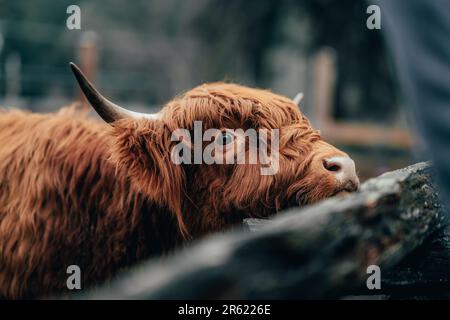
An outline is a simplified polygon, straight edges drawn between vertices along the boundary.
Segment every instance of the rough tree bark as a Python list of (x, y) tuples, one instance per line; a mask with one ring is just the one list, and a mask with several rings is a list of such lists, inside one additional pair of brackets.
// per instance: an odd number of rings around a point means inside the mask
[[(210, 299), (222, 298), (239, 299), (344, 298), (359, 295), (376, 295), (384, 297), (428, 297), (433, 294), (442, 296), (449, 292), (449, 277), (445, 269), (450, 265), (449, 236), (444, 230), (444, 215), (438, 199), (435, 187), (430, 177), (430, 166), (426, 163), (419, 163), (407, 168), (387, 173), (364, 183), (360, 192), (343, 197), (336, 197), (305, 208), (294, 208), (269, 220), (246, 219), (242, 229), (208, 237), (169, 257), (156, 261), (149, 261), (126, 273), (110, 284), (90, 292), (81, 298), (114, 299)], [(366, 286), (367, 266), (374, 264), (380, 265), (382, 284), (381, 290), (368, 290)]]

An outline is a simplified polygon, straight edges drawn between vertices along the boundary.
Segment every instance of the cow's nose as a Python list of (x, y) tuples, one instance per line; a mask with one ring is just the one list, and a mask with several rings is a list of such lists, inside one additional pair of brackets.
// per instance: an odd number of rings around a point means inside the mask
[(338, 182), (342, 185), (345, 190), (350, 191), (356, 191), (359, 187), (360, 182), (356, 173), (355, 164), (351, 158), (343, 156), (339, 156), (337, 157), (332, 157), (323, 159), (323, 165), (325, 169), (334, 175)]

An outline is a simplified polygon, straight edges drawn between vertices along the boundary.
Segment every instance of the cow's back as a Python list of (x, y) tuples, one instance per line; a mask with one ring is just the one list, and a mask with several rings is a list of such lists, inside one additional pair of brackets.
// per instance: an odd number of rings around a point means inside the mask
[[(100, 248), (108, 246), (106, 238), (97, 238), (102, 243), (92, 244), (90, 240), (93, 234), (105, 231), (88, 229), (101, 228), (99, 221), (108, 213), (108, 202), (115, 184), (114, 169), (107, 161), (107, 152), (110, 139), (107, 134), (108, 126), (87, 118), (83, 115), (71, 109), (67, 109), (55, 114), (38, 114), (14, 110), (0, 112), (0, 295), (8, 298), (33, 296), (38, 292), (53, 292), (65, 287), (67, 262), (79, 265), (83, 271), (92, 275), (96, 271), (91, 266), (93, 246), (101, 254), (106, 253)], [(100, 263), (98, 267), (100, 272), (104, 272)], [(112, 263), (103, 257), (104, 263)]]

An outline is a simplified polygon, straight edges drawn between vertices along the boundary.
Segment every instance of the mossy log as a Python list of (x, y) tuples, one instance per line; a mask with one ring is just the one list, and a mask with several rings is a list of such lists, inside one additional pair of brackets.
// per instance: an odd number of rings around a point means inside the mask
[[(241, 229), (207, 237), (164, 259), (148, 261), (121, 275), (110, 284), (85, 294), (82, 298), (109, 299), (334, 299), (374, 296), (391, 297), (427, 297), (435, 294), (444, 295), (448, 292), (449, 248), (449, 237), (445, 230), (444, 211), (439, 202), (435, 186), (431, 178), (431, 166), (427, 163), (419, 163), (403, 169), (383, 174), (364, 183), (359, 192), (342, 197), (335, 197), (304, 208), (293, 208), (269, 220), (247, 219)], [(369, 290), (366, 286), (368, 265), (379, 265), (381, 272), (381, 289)]]

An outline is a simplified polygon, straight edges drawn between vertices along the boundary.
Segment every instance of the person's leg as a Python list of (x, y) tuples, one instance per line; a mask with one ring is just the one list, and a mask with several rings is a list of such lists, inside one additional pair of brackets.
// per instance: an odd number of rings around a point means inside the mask
[(381, 28), (393, 55), (401, 87), (407, 104), (412, 107), (416, 122), (423, 137), (427, 154), (433, 161), (440, 184), (441, 199), (450, 205), (450, 1), (446, 0), (376, 0), (370, 2), (381, 7)]

